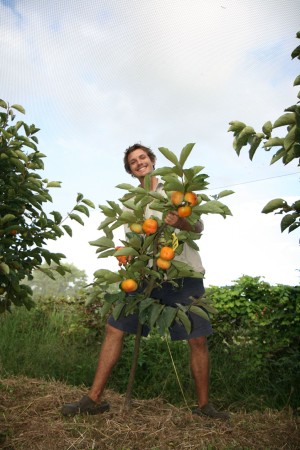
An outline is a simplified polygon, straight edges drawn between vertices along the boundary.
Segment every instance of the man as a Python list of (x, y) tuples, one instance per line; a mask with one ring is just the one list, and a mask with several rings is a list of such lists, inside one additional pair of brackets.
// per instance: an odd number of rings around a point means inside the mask
[[(126, 333), (136, 333), (138, 325), (138, 318), (135, 314), (126, 317), (121, 315), (117, 321), (110, 317), (106, 326), (106, 334), (101, 349), (95, 376), (91, 389), (80, 401), (64, 405), (61, 411), (63, 415), (87, 414), (97, 414), (109, 410), (109, 403), (100, 401), (107, 382), (113, 368), (121, 356), (124, 338)], [(188, 335), (183, 325), (176, 323), (170, 328), (170, 335), (172, 340), (187, 340), (190, 348), (190, 365), (195, 384), (198, 406), (193, 409), (192, 413), (219, 419), (229, 419), (229, 413), (217, 411), (208, 399), (209, 377), (209, 357), (206, 337), (213, 332), (209, 322), (196, 314), (191, 313), (190, 318), (192, 325), (192, 332)], [(151, 297), (158, 299), (164, 304), (171, 306), (177, 303), (189, 304), (189, 297), (199, 297), (204, 294), (203, 278), (183, 278), (176, 289), (169, 283), (164, 283), (163, 287), (152, 290)], [(151, 149), (140, 144), (134, 144), (125, 151), (124, 162), (125, 170), (139, 181), (142, 187), (146, 175), (151, 173), (154, 169), (156, 158)], [(203, 230), (203, 223), (200, 219), (195, 225), (191, 225), (189, 221), (178, 216), (177, 210), (167, 214), (164, 220), (166, 224), (180, 230), (200, 232)], [(204, 269), (198, 252), (185, 244), (181, 255), (176, 255), (176, 259), (186, 262), (196, 272), (204, 273)], [(151, 190), (160, 192), (163, 186), (154, 175), (151, 179)], [(144, 327), (142, 335), (146, 336), (149, 330)]]

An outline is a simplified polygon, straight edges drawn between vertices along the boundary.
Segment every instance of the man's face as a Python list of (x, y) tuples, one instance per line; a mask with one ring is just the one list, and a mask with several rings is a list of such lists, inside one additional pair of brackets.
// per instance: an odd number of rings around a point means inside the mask
[(128, 155), (128, 163), (133, 176), (134, 176), (139, 179), (145, 177), (145, 176), (153, 171), (153, 167), (154, 163), (151, 160), (148, 155), (144, 150), (140, 149), (137, 149), (133, 151)]

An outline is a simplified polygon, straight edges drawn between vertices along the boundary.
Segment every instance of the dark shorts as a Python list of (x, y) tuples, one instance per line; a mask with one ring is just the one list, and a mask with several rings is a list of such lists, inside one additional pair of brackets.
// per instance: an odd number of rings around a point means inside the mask
[[(202, 278), (184, 278), (179, 280), (179, 285), (177, 289), (171, 284), (167, 282), (160, 288), (156, 288), (152, 291), (151, 296), (152, 298), (160, 300), (160, 303), (168, 306), (172, 306), (176, 307), (176, 302), (185, 305), (190, 304), (192, 300), (189, 297), (199, 298), (203, 295), (205, 291)], [(170, 334), (172, 340), (186, 340), (202, 336), (207, 336), (212, 334), (212, 328), (210, 322), (197, 314), (190, 312), (188, 315), (192, 326), (190, 335), (182, 324), (175, 321), (173, 325), (169, 328)], [(110, 316), (107, 323), (114, 327), (129, 334), (136, 334), (138, 325), (138, 315), (136, 314), (125, 316), (121, 314), (117, 320)], [(143, 325), (142, 335), (145, 337), (149, 334), (149, 326)]]

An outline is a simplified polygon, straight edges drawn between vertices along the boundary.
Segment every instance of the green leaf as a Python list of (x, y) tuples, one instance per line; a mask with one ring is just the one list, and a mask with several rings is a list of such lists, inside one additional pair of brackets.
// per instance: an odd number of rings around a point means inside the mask
[(272, 131), (272, 125), (271, 121), (267, 121), (263, 126), (262, 129), (263, 133), (268, 137), (269, 137)]
[(149, 192), (151, 188), (151, 178), (150, 174), (147, 174), (144, 179), (144, 187), (146, 192)]
[(200, 316), (201, 317), (202, 317), (207, 320), (209, 320), (209, 316), (208, 315), (202, 308), (198, 306), (193, 305), (190, 307), (190, 311)]
[(222, 208), (221, 208), (219, 203), (216, 201), (211, 201), (204, 204), (200, 204), (199, 206), (195, 207), (200, 214), (210, 214), (208, 213), (217, 214), (222, 214), (223, 212)]
[(159, 151), (170, 161), (177, 166), (179, 165), (179, 162), (175, 154), (168, 149), (163, 147), (158, 147)]
[(272, 212), (277, 209), (280, 208), (287, 206), (287, 202), (283, 199), (279, 198), (277, 198), (268, 202), (265, 206), (262, 211), (262, 213), (267, 213), (265, 214)]
[(277, 146), (282, 146), (284, 141), (284, 139), (283, 138), (275, 137), (273, 138), (271, 138), (263, 144), (263, 147), (266, 148)]
[(117, 214), (121, 214), (122, 213), (122, 209), (116, 202), (112, 201), (107, 201), (107, 202), (111, 207)]
[(114, 244), (113, 240), (110, 239), (104, 236), (94, 241), (89, 241), (89, 244), (93, 246), (100, 246), (108, 248), (115, 248), (115, 244)]
[(83, 203), (90, 207), (94, 209), (95, 207), (94, 203), (90, 200), (88, 199), (84, 199), (86, 198), (82, 199), (82, 203)]
[(300, 58), (300, 46), (299, 46), (295, 48), (291, 54), (291, 58), (293, 59), (297, 57), (299, 60)]
[(273, 128), (289, 125), (292, 125), (296, 123), (296, 117), (295, 113), (285, 113), (276, 120), (273, 125)]
[(5, 101), (1, 99), (0, 100), (0, 107), (4, 108), (5, 109), (9, 108), (8, 107), (7, 103)]
[(289, 151), (295, 142), (296, 136), (297, 127), (295, 124), (289, 131), (287, 135), (285, 136), (284, 141), (284, 149), (287, 151)]
[(72, 228), (70, 226), (66, 225), (62, 225), (62, 227), (67, 233), (71, 238), (72, 236)]
[(108, 217), (111, 217), (116, 218), (116, 211), (114, 209), (107, 207), (109, 206), (103, 205), (99, 205), (99, 207), (104, 214)]
[(109, 249), (111, 250), (107, 250), (102, 252), (98, 255), (98, 258), (107, 258), (109, 256), (114, 256), (115, 250), (113, 249)]
[(161, 319), (164, 325), (164, 328), (167, 329), (171, 326), (174, 321), (177, 314), (177, 310), (175, 307), (165, 306), (164, 310), (163, 310), (161, 315)]
[(131, 247), (123, 247), (125, 248), (118, 249), (114, 254), (114, 256), (138, 256), (139, 254), (136, 250)]
[(0, 218), (0, 222), (3, 224), (4, 224), (15, 219), (16, 217), (15, 215), (11, 214), (7, 214), (2, 218)]
[(84, 205), (76, 205), (74, 208), (74, 210), (78, 211), (84, 214), (88, 217), (89, 217), (90, 213), (89, 214), (89, 209)]
[(189, 143), (183, 148), (180, 155), (179, 162), (180, 166), (183, 167), (193, 148), (195, 144), (196, 143)]
[(191, 323), (185, 312), (180, 309), (178, 309), (177, 313), (176, 318), (180, 319), (179, 320), (184, 326), (188, 335), (189, 334), (191, 333)]
[(18, 111), (23, 114), (25, 114), (25, 110), (21, 105), (15, 104), (10, 107)]
[(115, 320), (119, 320), (118, 319), (125, 305), (125, 303), (118, 303), (114, 308), (112, 312), (112, 315)]
[(23, 163), (18, 159), (13, 157), (12, 158), (11, 156), (10, 161), (13, 163), (20, 173), (24, 173), (25, 171), (25, 167)]
[(127, 190), (135, 189), (135, 187), (129, 184), (123, 183), (124, 184), (120, 184), (115, 187), (117, 188)]
[(182, 192), (184, 191), (184, 187), (181, 182), (176, 180), (172, 180), (171, 182), (166, 182), (164, 186), (164, 188), (166, 192), (171, 191), (178, 191)]
[(106, 269), (99, 269), (101, 270), (97, 270), (94, 274), (94, 277), (104, 281), (110, 284), (114, 283), (119, 282), (122, 280), (122, 277), (117, 273), (110, 271)]
[(132, 223), (136, 222), (136, 215), (128, 211), (123, 211), (120, 217), (119, 216), (119, 220), (121, 220), (126, 223)]
[(297, 216), (297, 214), (286, 214), (281, 221), (281, 232), (282, 232), (287, 228), (291, 226), (295, 221)]
[(59, 188), (61, 187), (61, 183), (63, 182), (57, 181), (52, 181), (47, 183), (47, 188), (55, 187)]
[(55, 222), (57, 224), (61, 223), (62, 219), (62, 215), (60, 213), (56, 211), (52, 211), (50, 214), (54, 216)]
[(106, 227), (115, 221), (115, 217), (108, 217), (103, 221), (102, 221), (100, 225), (97, 229), (100, 230), (104, 229)]
[(78, 193), (77, 195), (76, 202), (79, 203), (83, 198), (84, 197), (82, 193)]
[(242, 129), (246, 127), (246, 124), (242, 122), (238, 121), (231, 121), (230, 123), (229, 121), (230, 129), (229, 127), (228, 132), (234, 132), (236, 134), (242, 131)]
[(237, 145), (245, 145), (248, 143), (248, 139), (254, 134), (255, 134), (255, 130), (250, 126), (245, 126), (242, 131), (238, 134), (237, 139)]
[(8, 275), (10, 271), (10, 270), (9, 266), (5, 263), (4, 262), (0, 262), (0, 272), (5, 273), (3, 274)]
[(126, 294), (122, 291), (117, 291), (119, 292), (114, 292), (112, 293), (106, 292), (104, 296), (104, 300), (109, 303), (111, 304), (119, 300), (124, 300)]
[(249, 155), (249, 159), (252, 161), (253, 158), (256, 151), (260, 144), (262, 140), (262, 138), (255, 135), (251, 137), (252, 141), (250, 143)]
[(150, 328), (153, 328), (159, 316), (164, 308), (164, 307), (165, 306), (158, 303), (154, 303), (151, 309), (150, 318), (149, 325), (150, 323)]
[(225, 190), (223, 191), (218, 194), (218, 198), (221, 198), (235, 193), (234, 191), (230, 190)]
[(270, 164), (272, 164), (276, 162), (284, 156), (286, 152), (284, 148), (282, 148), (278, 150), (273, 156), (271, 160)]
[(152, 174), (154, 176), (163, 176), (168, 174), (173, 173), (173, 169), (169, 167), (163, 167), (159, 168), (153, 171)]
[(296, 86), (300, 85), (300, 75), (298, 75), (295, 79), (293, 85), (294, 86)]
[(80, 216), (76, 215), (78, 214), (71, 213), (70, 215), (69, 213), (69, 218), (78, 222), (79, 224), (84, 225), (84, 223)]

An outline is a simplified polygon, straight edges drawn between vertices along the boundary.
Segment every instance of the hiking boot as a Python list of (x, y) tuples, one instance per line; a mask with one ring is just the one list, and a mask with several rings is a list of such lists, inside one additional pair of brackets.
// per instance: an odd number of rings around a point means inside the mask
[(230, 414), (226, 412), (216, 410), (214, 406), (210, 403), (209, 403), (204, 406), (200, 408), (201, 407), (196, 407), (192, 409), (192, 413), (197, 415), (204, 416), (215, 419), (229, 420), (230, 418)]
[(61, 414), (65, 416), (73, 416), (77, 414), (92, 414), (90, 415), (100, 414), (104, 412), (109, 411), (110, 407), (108, 402), (104, 401), (99, 404), (95, 403), (89, 396), (85, 395), (79, 401), (63, 405), (61, 409)]

